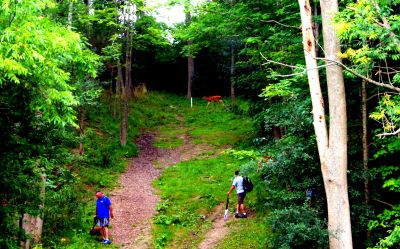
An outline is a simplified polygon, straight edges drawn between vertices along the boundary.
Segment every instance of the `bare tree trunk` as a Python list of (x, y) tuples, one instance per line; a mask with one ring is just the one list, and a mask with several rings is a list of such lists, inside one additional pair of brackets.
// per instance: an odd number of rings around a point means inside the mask
[(73, 11), (73, 2), (74, 1), (70, 0), (69, 5), (68, 12), (67, 25), (68, 29), (71, 29), (72, 25)]
[(122, 98), (124, 95), (125, 90), (124, 85), (123, 79), (122, 68), (121, 64), (120, 59), (118, 59), (117, 64), (117, 73), (116, 90), (117, 108), (118, 119), (119, 118), (121, 118), (121, 104)]
[[(194, 71), (194, 58), (191, 56), (189, 56), (188, 59), (188, 86), (187, 97), (189, 100), (192, 96), (193, 81)], [(188, 41), (188, 45), (191, 46), (192, 46), (192, 41)]]
[(88, 14), (90, 15), (94, 15), (95, 9), (94, 11), (93, 5), (93, 1), (95, 0), (89, 0), (87, 1), (88, 9)]
[[(329, 132), (329, 159), (328, 163), (329, 167), (323, 171), (325, 188), (327, 193), (329, 231), (333, 233), (330, 237), (330, 248), (336, 248), (347, 249), (352, 248), (352, 235), (351, 230), (350, 207), (348, 196), (347, 175), (347, 124), (346, 105), (344, 81), (342, 68), (336, 64), (331, 65), (327, 65), (326, 70), (328, 90), (329, 110), (330, 123)], [(340, 43), (333, 25), (333, 19), (338, 10), (338, 0), (321, 0), (321, 10), (323, 30), (322, 29), (324, 44), (325, 58), (342, 63), (339, 57), (340, 47)]]
[(127, 38), (126, 36), (127, 41), (126, 46), (126, 52), (125, 73), (124, 102), (124, 106), (123, 119), (121, 123), (121, 139), (120, 141), (122, 146), (126, 145), (127, 141), (128, 124), (129, 110), (129, 101), (131, 90), (131, 52), (132, 54), (131, 45), (131, 39), (130, 41), (131, 35), (128, 27), (127, 34)]
[[(192, 98), (193, 79), (194, 75), (194, 59), (192, 55), (190, 54), (188, 57), (188, 78), (187, 97), (188, 99)], [(190, 5), (190, 0), (186, 0), (185, 3), (185, 22), (187, 25), (190, 24), (191, 20)], [(194, 41), (190, 40), (188, 42), (188, 46), (191, 47), (193, 43), (193, 42)], [(191, 49), (189, 48), (190, 53), (191, 53)]]
[[(302, 23), (303, 42), (313, 109), (314, 127), (316, 135), (321, 167), (327, 199), (328, 215), (329, 244), (331, 249), (348, 249), (352, 248), (352, 241), (350, 215), (350, 209), (348, 197), (347, 180), (347, 121), (344, 82), (342, 68), (335, 65), (327, 65), (326, 70), (327, 78), (330, 121), (329, 126), (329, 137), (325, 118), (324, 105), (317, 68), (315, 42), (312, 26), (312, 15), (309, 0), (299, 0)], [(321, 0), (321, 8), (322, 16), (325, 57), (330, 60), (339, 61), (338, 54), (340, 50), (339, 41), (333, 28), (332, 21), (334, 15), (338, 10), (338, 4), (336, 0)]]
[(368, 164), (368, 137), (367, 114), (367, 99), (366, 82), (364, 79), (362, 82), (362, 133), (363, 155), (363, 159), (364, 177), (364, 181), (365, 201), (366, 205), (369, 205), (370, 200), (369, 195), (369, 184), (368, 173), (369, 169)]
[(235, 89), (234, 82), (235, 64), (235, 49), (233, 44), (231, 44), (231, 60), (230, 77), (230, 81), (231, 85), (230, 88), (232, 103), (232, 109), (235, 109), (236, 104), (236, 100)]

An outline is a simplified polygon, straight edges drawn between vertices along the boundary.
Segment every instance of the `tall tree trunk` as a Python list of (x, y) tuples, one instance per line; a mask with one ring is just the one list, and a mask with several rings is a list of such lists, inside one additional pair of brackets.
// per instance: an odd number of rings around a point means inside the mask
[[(302, 24), (303, 40), (304, 50), (313, 109), (314, 127), (316, 135), (319, 155), (327, 200), (328, 215), (329, 244), (331, 249), (348, 249), (352, 248), (352, 241), (350, 215), (350, 209), (348, 197), (347, 180), (347, 122), (344, 81), (342, 70), (339, 66), (333, 65), (327, 65), (326, 69), (328, 90), (329, 112), (330, 121), (329, 126), (329, 135), (327, 128), (324, 108), (324, 104), (317, 67), (316, 57), (315, 40), (312, 27), (312, 15), (309, 0), (299, 0)], [(339, 61), (338, 54), (340, 50), (339, 41), (333, 28), (332, 21), (333, 17), (338, 10), (338, 4), (336, 0), (321, 0), (321, 6), (325, 57), (330, 60)]]
[[(88, 11), (88, 15), (94, 15), (94, 11), (95, 11), (93, 7), (93, 0), (89, 0), (87, 1)], [(87, 36), (90, 40), (91, 34), (91, 33), (92, 27), (91, 29), (92, 24), (89, 22), (88, 21), (87, 30)]]
[(93, 7), (93, 1), (95, 0), (89, 0), (87, 1), (88, 9), (88, 13), (89, 15), (93, 15), (95, 11), (95, 9)]
[(235, 109), (236, 104), (236, 100), (235, 89), (234, 82), (235, 64), (235, 49), (233, 44), (231, 44), (231, 59), (230, 76), (230, 88), (232, 103), (232, 109)]
[[(188, 60), (188, 82), (187, 97), (188, 99), (192, 98), (193, 79), (194, 77), (194, 60), (193, 56), (189, 55)], [(188, 41), (188, 45), (191, 46), (192, 46), (192, 41)]]
[(367, 115), (367, 99), (366, 82), (364, 79), (362, 82), (362, 135), (363, 153), (363, 157), (364, 179), (364, 186), (365, 202), (368, 206), (370, 201), (369, 196), (369, 184), (368, 173), (369, 169), (368, 164), (368, 136)]
[(73, 11), (73, 2), (74, 1), (70, 0), (69, 5), (68, 11), (67, 24), (68, 29), (71, 29), (72, 25)]
[(117, 111), (118, 117), (116, 114), (116, 117), (121, 118), (121, 105), (122, 99), (124, 95), (125, 91), (123, 79), (122, 68), (121, 63), (119, 58), (118, 57), (117, 66), (117, 71), (116, 90), (117, 107)]
[[(328, 218), (329, 230), (331, 234), (329, 238), (330, 248), (348, 249), (352, 248), (352, 240), (350, 212), (350, 206), (348, 197), (347, 174), (347, 121), (345, 91), (343, 73), (342, 68), (336, 64), (331, 65), (327, 65), (326, 70), (328, 91), (329, 111), (330, 122), (329, 129), (329, 145), (327, 167), (323, 172), (324, 183), (327, 195), (328, 209)], [(333, 25), (333, 19), (338, 10), (338, 0), (321, 0), (322, 30), (324, 45), (325, 58), (335, 61), (342, 62), (339, 57), (340, 47), (340, 43)]]
[(121, 145), (126, 145), (127, 141), (128, 126), (129, 108), (129, 101), (131, 90), (131, 56), (132, 52), (131, 47), (131, 34), (128, 27), (127, 33), (126, 52), (125, 73), (124, 101), (124, 105), (123, 119), (121, 123)]
[[(188, 62), (188, 76), (187, 93), (187, 97), (188, 99), (192, 98), (193, 79), (194, 77), (194, 59), (191, 53), (191, 49), (193, 42), (194, 41), (190, 40), (188, 42), (189, 49)], [(189, 25), (191, 21), (190, 4), (190, 0), (186, 0), (185, 3), (185, 21), (186, 25)]]

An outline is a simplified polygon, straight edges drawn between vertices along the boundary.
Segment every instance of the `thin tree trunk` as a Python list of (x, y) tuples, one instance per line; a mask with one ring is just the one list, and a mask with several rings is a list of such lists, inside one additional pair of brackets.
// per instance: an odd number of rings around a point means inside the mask
[(119, 120), (121, 117), (121, 107), (122, 97), (124, 96), (125, 92), (124, 84), (123, 79), (122, 68), (121, 64), (120, 59), (118, 59), (117, 64), (117, 73), (116, 90), (117, 108), (117, 112)]
[(369, 184), (368, 173), (369, 169), (368, 164), (368, 138), (367, 113), (367, 99), (366, 82), (364, 79), (362, 82), (362, 135), (363, 153), (363, 157), (364, 179), (364, 187), (365, 201), (366, 205), (369, 205), (370, 200), (369, 195)]
[(231, 82), (230, 88), (232, 103), (232, 109), (235, 109), (236, 104), (236, 100), (235, 89), (234, 82), (235, 64), (235, 49), (233, 44), (231, 44), (231, 59), (230, 76), (230, 84)]
[[(187, 97), (188, 99), (192, 98), (193, 79), (194, 73), (194, 58), (191, 56), (189, 56), (188, 59), (188, 86)], [(188, 41), (188, 45), (191, 46), (192, 46), (192, 41)]]
[(68, 11), (67, 24), (68, 29), (71, 29), (72, 25), (73, 11), (73, 2), (74, 1), (70, 0), (69, 5)]
[[(192, 46), (193, 42), (192, 40), (189, 40), (188, 43), (190, 54), (188, 57), (188, 76), (187, 93), (187, 97), (188, 99), (192, 98), (193, 79), (194, 75), (194, 59), (192, 55), (191, 56), (191, 51), (190, 47)], [(186, 13), (185, 18), (185, 22), (187, 25), (190, 24), (191, 20), (190, 5), (190, 0), (186, 0), (185, 3), (185, 11)]]
[[(314, 127), (316, 135), (321, 167), (327, 200), (328, 215), (329, 244), (331, 249), (348, 249), (352, 248), (352, 242), (350, 216), (350, 209), (348, 197), (347, 180), (347, 121), (344, 82), (343, 75), (341, 67), (334, 65), (329, 65), (326, 69), (328, 90), (329, 112), (330, 113), (329, 137), (325, 118), (324, 103), (322, 95), (317, 67), (316, 57), (315, 38), (313, 33), (311, 8), (309, 0), (299, 0), (302, 24), (303, 42), (313, 109)], [(321, 0), (321, 8), (323, 24), (323, 33), (325, 57), (332, 60), (339, 61), (338, 54), (340, 50), (339, 41), (333, 28), (332, 21), (334, 15), (338, 10), (338, 3), (334, 0)]]
[(131, 35), (128, 27), (127, 34), (127, 38), (126, 36), (127, 41), (126, 46), (126, 53), (125, 74), (125, 83), (124, 102), (124, 106), (123, 119), (121, 123), (121, 145), (126, 145), (127, 141), (128, 126), (129, 108), (129, 101), (131, 85), (131, 52), (132, 54), (131, 45), (131, 39), (130, 41)]
[(89, 15), (93, 15), (95, 11), (95, 9), (93, 7), (93, 1), (95, 0), (89, 0), (87, 1), (88, 9), (88, 13)]

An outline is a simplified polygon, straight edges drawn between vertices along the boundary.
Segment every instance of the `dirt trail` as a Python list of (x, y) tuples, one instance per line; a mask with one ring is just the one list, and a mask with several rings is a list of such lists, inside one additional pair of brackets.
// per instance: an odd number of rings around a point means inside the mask
[(156, 194), (155, 190), (152, 186), (152, 181), (159, 177), (164, 168), (195, 157), (211, 149), (205, 145), (196, 145), (190, 144), (190, 138), (186, 135), (181, 136), (185, 141), (184, 145), (174, 149), (161, 149), (155, 148), (152, 143), (156, 134), (148, 133), (141, 136), (136, 142), (140, 150), (139, 156), (130, 160), (128, 170), (120, 177), (120, 188), (112, 192), (110, 196), (113, 203), (114, 213), (115, 218), (111, 221), (112, 227), (110, 231), (111, 238), (114, 243), (119, 245), (123, 248), (137, 248), (143, 249), (152, 247), (151, 232), (152, 217), (155, 213), (155, 208), (159, 198)]
[[(229, 229), (226, 225), (227, 220), (226, 222), (224, 219), (224, 214), (225, 206), (226, 205), (222, 204), (216, 207), (212, 215), (208, 218), (213, 222), (213, 225), (211, 229), (206, 233), (205, 238), (199, 245), (198, 249), (211, 249), (215, 247), (228, 233)], [(229, 221), (232, 217), (230, 214), (228, 218)]]

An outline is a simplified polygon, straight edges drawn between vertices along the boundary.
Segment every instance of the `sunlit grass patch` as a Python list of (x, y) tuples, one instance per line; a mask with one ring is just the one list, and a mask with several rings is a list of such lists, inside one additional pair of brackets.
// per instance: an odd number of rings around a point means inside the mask
[(166, 127), (160, 127), (159, 131), (158, 129), (156, 138), (154, 142), (154, 145), (159, 148), (175, 148), (183, 145), (185, 141), (185, 129), (180, 125), (182, 124), (177, 124), (175, 125), (170, 125)]
[(235, 114), (224, 109), (220, 109), (215, 111), (211, 111), (205, 107), (197, 108), (188, 113), (187, 118), (187, 126), (191, 135), (193, 138), (194, 143), (208, 143), (216, 146), (235, 145), (237, 142), (245, 140), (252, 136), (251, 132), (254, 130), (253, 123), (250, 118)]
[(210, 222), (206, 218), (214, 208), (225, 200), (226, 193), (230, 186), (233, 175), (233, 171), (239, 166), (240, 162), (236, 161), (232, 158), (225, 155), (205, 160), (194, 160), (180, 163), (165, 170), (162, 176), (153, 183), (159, 191), (162, 201), (158, 206), (158, 210), (159, 214), (154, 218), (155, 227), (154, 231), (155, 245), (161, 248), (186, 248), (187, 243), (194, 246), (199, 243), (206, 229), (210, 227)]
[(266, 239), (266, 234), (272, 232), (269, 232), (261, 215), (256, 215), (246, 219), (236, 219), (229, 222), (228, 225), (230, 229), (230, 233), (214, 248), (217, 249), (228, 249), (237, 248), (239, 244), (243, 246), (239, 248), (263, 249), (272, 248), (270, 244)]

